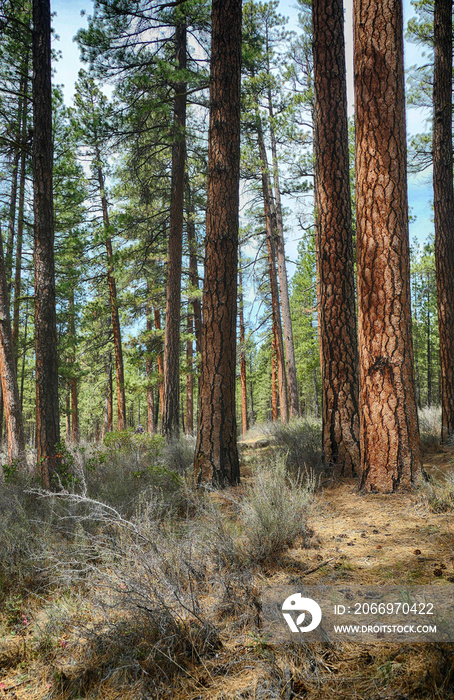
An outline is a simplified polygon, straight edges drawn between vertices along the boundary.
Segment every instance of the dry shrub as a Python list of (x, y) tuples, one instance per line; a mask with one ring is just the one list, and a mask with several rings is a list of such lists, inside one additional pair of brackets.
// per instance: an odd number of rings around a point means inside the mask
[(299, 418), (286, 423), (279, 422), (268, 424), (263, 431), (271, 436), (273, 445), (279, 454), (283, 456), (288, 470), (296, 476), (303, 474), (318, 473), (322, 472), (321, 423), (315, 419), (305, 419)]
[(427, 448), (436, 446), (440, 443), (441, 425), (441, 406), (426, 406), (418, 410), (419, 425), (421, 442), (422, 446)]
[(428, 481), (423, 482), (419, 494), (419, 505), (423, 505), (429, 508), (433, 513), (441, 513), (454, 510), (454, 471), (450, 471), (446, 473), (440, 472), (438, 476), (431, 475)]

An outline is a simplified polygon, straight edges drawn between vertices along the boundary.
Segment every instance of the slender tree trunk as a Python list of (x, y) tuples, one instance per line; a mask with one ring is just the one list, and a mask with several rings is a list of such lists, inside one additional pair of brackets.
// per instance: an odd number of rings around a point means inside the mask
[[(25, 377), (25, 364), (27, 348), (28, 314), (28, 299), (27, 297), (25, 313), (24, 332), (24, 347), (22, 355), (21, 372), (20, 398), (21, 411), (23, 408), (24, 387)], [(0, 401), (1, 414), (2, 422), (3, 420), (3, 403), (4, 402)], [(0, 440), (1, 438), (1, 432), (0, 434)]]
[(151, 348), (151, 336), (153, 329), (153, 310), (151, 298), (151, 285), (149, 280), (147, 280), (147, 290), (148, 294), (147, 303), (147, 317), (146, 321), (147, 325), (148, 343), (146, 363), (147, 389), (147, 431), (150, 435), (155, 434), (157, 426), (156, 426), (154, 418), (154, 400), (152, 380), (153, 368), (153, 364)]
[(56, 447), (60, 440), (60, 429), (58, 387), (58, 368), (55, 293), (53, 193), (52, 95), (51, 86), (51, 21), (49, 0), (33, 0), (33, 107), (34, 123), (33, 146), (34, 213), (35, 318), (36, 400), (37, 458), (38, 470), (44, 487), (50, 489), (58, 462)]
[[(163, 403), (164, 391), (163, 379), (164, 377), (164, 364), (163, 353), (164, 352), (160, 351), (157, 356), (157, 361), (159, 381), (159, 400), (161, 416), (161, 422), (162, 424), (163, 413), (163, 409), (164, 401)], [(155, 329), (159, 332), (161, 329), (161, 323), (160, 312), (158, 308), (155, 308), (154, 313)]]
[(323, 447), (325, 464), (333, 466), (339, 476), (357, 476), (360, 466), (358, 393), (358, 354), (356, 320), (349, 165), (343, 5), (342, 0), (314, 0), (312, 4), (315, 101), (314, 117), (315, 135), (315, 185), (317, 250), (319, 255), (320, 326), (323, 398)]
[[(182, 255), (184, 196), (184, 182), (186, 158), (186, 139), (185, 135), (186, 115), (186, 82), (181, 82), (176, 85), (176, 92), (174, 102), (174, 133), (172, 151), (171, 197), (167, 273), (165, 330), (164, 349), (164, 389), (162, 431), (167, 438), (178, 435), (180, 422), (179, 408), (180, 324)], [(186, 26), (184, 22), (176, 25), (175, 44), (176, 59), (180, 70), (186, 70)]]
[(71, 422), (70, 439), (73, 444), (78, 444), (79, 440), (79, 422), (78, 399), (78, 381), (75, 375), (76, 355), (76, 331), (75, 312), (74, 289), (71, 289), (69, 296), (69, 331), (71, 344), (70, 355), (71, 374), (70, 379), (70, 408)]
[(28, 57), (26, 61), (26, 70), (24, 82), (24, 99), (22, 129), (22, 148), (20, 166), (20, 175), (16, 246), (14, 289), (13, 318), (13, 341), (17, 367), (18, 353), (19, 325), (22, 261), (22, 254), (25, 204), (26, 166), (26, 151), (25, 146), (27, 137), (28, 123), (28, 102), (27, 98), (28, 90)]
[(26, 467), (25, 441), (19, 392), (17, 378), (10, 314), (8, 289), (1, 231), (0, 232), (0, 374), (4, 407), (6, 419), (6, 423), (8, 447), (8, 463), (17, 462), (19, 466)]
[(246, 360), (245, 345), (244, 304), (242, 282), (242, 271), (241, 252), (239, 258), (239, 315), (240, 365), (241, 397), (242, 432), (243, 437), (249, 428), (248, 421), (247, 392)]
[(433, 177), (434, 197), (435, 253), (437, 280), (437, 301), (440, 347), (442, 422), (441, 442), (445, 443), (450, 441), (454, 435), (454, 201), (453, 178), (452, 127), (452, 0), (434, 0), (434, 77), (433, 98), (434, 108), (433, 131)]
[(193, 306), (194, 330), (196, 345), (196, 351), (200, 356), (202, 317), (201, 300), (198, 294), (199, 288), (198, 274), (197, 255), (196, 233), (195, 228), (195, 214), (188, 174), (184, 178), (186, 179), (187, 221), (187, 232), (189, 255), (189, 279), (191, 287), (196, 293), (190, 300)]
[(70, 391), (66, 392), (65, 409), (65, 426), (66, 442), (68, 445), (71, 441), (71, 419), (70, 396)]
[(272, 421), (276, 422), (279, 416), (278, 407), (278, 384), (277, 361), (277, 334), (273, 323), (272, 343), (271, 364), (271, 399)]
[(198, 435), (195, 455), (194, 474), (196, 483), (209, 482), (217, 485), (236, 484), (240, 478), (237, 436), (235, 388), (236, 382), (236, 339), (239, 205), (241, 41), (242, 5), (241, 0), (212, 0), (212, 28), (210, 74), (210, 112), (206, 234), (202, 337)]
[(431, 326), (430, 309), (429, 305), (430, 301), (430, 293), (429, 286), (427, 286), (427, 405), (430, 407), (432, 404), (432, 374), (431, 331)]
[(276, 272), (276, 260), (273, 236), (268, 234), (271, 230), (270, 218), (269, 214), (265, 213), (267, 229), (267, 240), (269, 271), (271, 291), (272, 312), (273, 320), (273, 332), (275, 337), (276, 349), (276, 358), (278, 381), (280, 414), (282, 422), (288, 422), (288, 400), (286, 379), (284, 350), (281, 320), (279, 302), (279, 291)]
[[(259, 148), (261, 167), (262, 188), (264, 201), (265, 217), (270, 280), (273, 320), (274, 327), (277, 334), (277, 365), (279, 385), (279, 398), (281, 421), (288, 422), (289, 415), (286, 366), (282, 329), (279, 288), (276, 271), (276, 248), (275, 244), (277, 227), (276, 220), (276, 213), (272, 197), (267, 158), (260, 117), (257, 115), (257, 137)], [(256, 97), (256, 104), (258, 107), (258, 101)]]
[[(274, 111), (270, 86), (268, 92), (268, 109), (270, 120), (269, 124), (273, 170), (273, 178), (276, 221), (275, 244), (279, 279), (283, 332), (285, 351), (290, 418), (300, 416), (299, 399), (293, 331), (290, 307), (287, 271), (285, 257), (285, 250), (284, 231), (279, 176), (279, 169), (274, 122)], [(270, 69), (268, 64), (268, 73)]]
[(117, 394), (118, 424), (118, 430), (124, 430), (126, 427), (126, 405), (124, 381), (124, 368), (121, 333), (118, 306), (116, 283), (114, 271), (112, 243), (110, 233), (110, 225), (107, 198), (106, 196), (104, 176), (101, 163), (100, 148), (96, 147), (97, 170), (106, 240), (105, 241), (107, 256), (107, 274), (109, 290), (111, 311), (115, 358)]
[(112, 355), (109, 353), (108, 361), (105, 367), (107, 377), (105, 401), (104, 424), (102, 433), (103, 437), (109, 432), (113, 431), (113, 383), (112, 360)]
[(415, 390), (411, 319), (406, 154), (405, 101), (404, 88), (402, 0), (354, 0), (356, 143), (357, 182), (356, 187), (357, 212), (358, 284), (361, 430), (361, 474), (360, 487), (365, 491), (391, 492), (411, 486), (421, 475), (418, 421)]
[(193, 315), (190, 311), (188, 302), (187, 317), (187, 332), (188, 336), (186, 346), (186, 363), (187, 367), (186, 386), (186, 431), (188, 434), (192, 434), (194, 429), (194, 418), (193, 414), (194, 396), (194, 380), (193, 343), (192, 339), (193, 327)]

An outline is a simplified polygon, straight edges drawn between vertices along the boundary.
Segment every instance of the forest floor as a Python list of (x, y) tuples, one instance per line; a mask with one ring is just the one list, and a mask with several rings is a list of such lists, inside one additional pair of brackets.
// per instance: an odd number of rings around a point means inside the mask
[[(308, 700), (336, 698), (340, 700), (406, 700), (415, 698), (439, 700), (454, 698), (454, 644), (390, 643), (382, 639), (368, 645), (355, 640), (331, 644), (298, 645), (270, 643), (261, 636), (253, 614), (239, 614), (234, 603), (215, 621), (219, 640), (215, 651), (182, 664), (169, 675), (167, 690), (151, 690), (143, 654), (133, 652), (123, 670), (117, 658), (110, 668), (106, 664), (107, 644), (94, 652), (80, 632), (80, 618), (90, 627), (90, 616), (98, 615), (90, 605), (90, 592), (84, 588), (73, 591), (60, 588), (52, 593), (10, 596), (3, 610), (0, 625), (0, 697), (33, 700), (92, 698), (135, 700), (166, 698), (174, 700), (237, 700), (251, 698), (262, 700), (301, 698)], [(307, 542), (297, 541), (280, 555), (255, 567), (247, 584), (240, 580), (229, 583), (232, 599), (250, 597), (252, 610), (263, 587), (332, 584), (365, 585), (416, 584), (442, 587), (454, 583), (454, 521), (452, 512), (433, 512), (426, 498), (418, 492), (393, 495), (358, 495), (353, 481), (340, 483), (327, 481), (317, 493), (309, 521), (311, 536)], [(240, 487), (216, 496), (227, 519), (236, 520), (235, 509), (231, 508), (231, 496), (242, 492), (252, 480), (251, 460), (265, 458), (269, 449), (266, 436), (256, 433), (249, 436), (247, 449), (243, 451), (243, 482)], [(438, 479), (454, 468), (454, 448), (431, 447), (424, 454), (424, 468)], [(65, 610), (66, 619), (78, 616), (78, 633), (57, 620), (56, 608)], [(140, 645), (131, 633), (131, 645)], [(97, 672), (97, 666), (103, 666), (102, 678)]]

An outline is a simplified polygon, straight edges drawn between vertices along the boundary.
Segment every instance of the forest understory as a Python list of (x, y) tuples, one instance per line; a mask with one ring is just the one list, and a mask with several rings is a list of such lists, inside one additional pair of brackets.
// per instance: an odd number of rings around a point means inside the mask
[(354, 480), (338, 482), (321, 469), (319, 426), (316, 422), (300, 421), (250, 432), (242, 444), (242, 484), (219, 492), (190, 488), (192, 442), (184, 439), (167, 446), (161, 438), (114, 432), (104, 446), (80, 448), (66, 454), (67, 473), (60, 494), (45, 494), (24, 474), (9, 474), (0, 501), (0, 580), (1, 588), (0, 697), (33, 699), (120, 698), (127, 700), (150, 698), (194, 699), (289, 698), (444, 698), (454, 697), (452, 644), (392, 643), (272, 644), (261, 633), (261, 592), (265, 587), (345, 582), (352, 585), (429, 584), (441, 587), (454, 581), (454, 532), (452, 524), (454, 447), (440, 447), (434, 434), (423, 436), (424, 464), (430, 480), (413, 492), (388, 495), (358, 495)]

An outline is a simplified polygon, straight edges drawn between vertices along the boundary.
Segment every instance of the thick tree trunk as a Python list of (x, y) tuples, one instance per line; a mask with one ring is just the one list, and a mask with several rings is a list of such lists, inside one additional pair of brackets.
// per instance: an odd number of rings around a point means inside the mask
[(358, 354), (356, 321), (349, 164), (343, 4), (342, 0), (313, 0), (313, 38), (315, 101), (314, 117), (315, 137), (315, 187), (317, 248), (319, 257), (320, 327), (323, 398), (323, 451), (325, 464), (332, 466), (340, 476), (357, 476), (360, 466), (358, 393)]
[(242, 436), (246, 433), (249, 427), (248, 422), (247, 391), (246, 361), (245, 344), (244, 304), (242, 282), (241, 254), (240, 252), (239, 261), (239, 322), (240, 360), (241, 403), (242, 427)]
[(5, 411), (8, 447), (8, 464), (15, 462), (18, 466), (25, 467), (27, 463), (25, 452), (25, 440), (23, 428), (22, 413), (18, 385), (11, 325), (8, 288), (1, 231), (0, 232), (0, 374), (4, 409)]
[(437, 301), (440, 347), (442, 426), (441, 439), (443, 443), (450, 442), (454, 434), (454, 204), (452, 138), (452, 0), (434, 0), (434, 51), (435, 55), (433, 99), (434, 107), (433, 132), (433, 177), (434, 197), (435, 253), (437, 280)]
[[(171, 195), (167, 272), (164, 352), (164, 386), (162, 432), (167, 438), (178, 435), (180, 422), (179, 411), (180, 323), (181, 294), (182, 250), (184, 202), (184, 182), (186, 158), (186, 139), (185, 135), (186, 115), (186, 83), (181, 82), (176, 85), (174, 103), (174, 130), (172, 150)], [(180, 70), (186, 70), (186, 25), (182, 23), (176, 25), (175, 44), (176, 59)]]
[(101, 163), (100, 150), (96, 147), (97, 170), (106, 240), (105, 241), (107, 257), (107, 274), (110, 300), (115, 357), (116, 379), (117, 390), (118, 430), (124, 430), (126, 427), (126, 406), (124, 380), (124, 368), (121, 333), (118, 306), (116, 284), (114, 272), (112, 243), (110, 233), (110, 225), (107, 198), (106, 196), (104, 176)]
[(270, 119), (270, 134), (273, 171), (273, 183), (276, 219), (275, 243), (278, 269), (284, 342), (285, 350), (290, 418), (300, 416), (299, 399), (293, 331), (290, 307), (287, 271), (285, 257), (285, 251), (284, 230), (279, 178), (279, 169), (276, 139), (274, 125), (274, 111), (270, 86), (268, 92), (268, 108)]
[(235, 390), (236, 378), (236, 338), (239, 205), (241, 47), (242, 0), (213, 0), (212, 11), (211, 70), (206, 243), (205, 254), (205, 277), (203, 297), (203, 317), (201, 351), (201, 367), (198, 432), (194, 469), (195, 483), (210, 482), (218, 485), (237, 484), (240, 478), (237, 435)]
[(365, 491), (391, 492), (411, 486), (421, 475), (418, 423), (414, 378), (411, 319), (406, 156), (405, 102), (404, 89), (402, 0), (354, 0), (355, 71), (357, 202), (358, 327), (359, 331), (361, 427), (361, 489)]
[(56, 447), (60, 440), (60, 429), (58, 387), (58, 368), (55, 293), (53, 196), (52, 94), (51, 89), (51, 24), (49, 0), (33, 0), (33, 107), (34, 123), (33, 146), (34, 214), (35, 322), (37, 461), (38, 471), (45, 488), (50, 488), (58, 461)]

